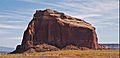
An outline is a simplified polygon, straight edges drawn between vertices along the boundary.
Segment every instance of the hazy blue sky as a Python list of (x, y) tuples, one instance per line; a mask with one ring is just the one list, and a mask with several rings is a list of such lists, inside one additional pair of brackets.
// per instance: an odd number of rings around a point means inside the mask
[(119, 0), (0, 0), (0, 46), (13, 47), (14, 47), (18, 44), (20, 44), (23, 36), (23, 33), (31, 19), (32, 19), (32, 17), (35, 12), (35, 10), (42, 9), (42, 10), (47, 8), (56, 10), (62, 12), (63, 12), (68, 15), (70, 15), (74, 17), (80, 18), (90, 23), (94, 26), (96, 27), (96, 31), (98, 36), (99, 42), (100, 43), (118, 43), (119, 37), (119, 15), (118, 17), (119, 13)]

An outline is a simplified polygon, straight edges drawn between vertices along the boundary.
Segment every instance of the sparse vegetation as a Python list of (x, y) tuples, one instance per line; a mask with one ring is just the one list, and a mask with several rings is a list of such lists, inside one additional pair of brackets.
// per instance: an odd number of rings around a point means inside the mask
[(60, 51), (52, 51), (46, 52), (34, 53), (30, 53), (16, 54), (0, 54), (0, 58), (119, 58), (119, 51), (117, 50), (82, 50), (84, 51), (78, 50), (64, 50)]

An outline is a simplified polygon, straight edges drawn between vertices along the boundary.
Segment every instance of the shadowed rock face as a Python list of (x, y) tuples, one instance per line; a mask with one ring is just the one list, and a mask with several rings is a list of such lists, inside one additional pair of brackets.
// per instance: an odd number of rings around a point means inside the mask
[[(36, 13), (35, 13), (33, 18), (29, 24), (26, 30), (25, 30), (22, 42), (22, 44), (17, 46), (16, 50), (14, 51), (15, 53), (20, 52), (24, 52), (28, 50), (36, 51), (36, 46), (40, 46), (46, 44), (46, 46), (53, 46), (49, 48), (52, 50), (52, 48), (56, 50), (63, 49), (67, 46), (71, 45), (75, 45), (71, 47), (77, 46), (76, 47), (76, 48), (85, 47), (91, 49), (97, 49), (101, 47), (98, 45), (96, 31), (95, 33), (95, 28), (90, 24), (80, 19), (71, 17), (72, 16), (68, 16), (63, 13), (55, 11), (50, 9), (45, 9), (47, 10), (36, 10)], [(44, 49), (46, 48), (41, 48)]]

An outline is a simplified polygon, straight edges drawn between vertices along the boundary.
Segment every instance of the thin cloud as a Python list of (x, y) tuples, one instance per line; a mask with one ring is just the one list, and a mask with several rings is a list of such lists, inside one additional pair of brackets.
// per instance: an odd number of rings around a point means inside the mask
[[(23, 14), (19, 14), (19, 12), (16, 12), (16, 13), (15, 12), (0, 12), (1, 14), (0, 14), (0, 18), (11, 18), (12, 19), (13, 18), (13, 19), (21, 19), (22, 20), (22, 19), (26, 19), (29, 18), (31, 16), (23, 15)], [(21, 19), (21, 18), (23, 18)]]
[(23, 36), (19, 37), (10, 37), (10, 36), (5, 39), (15, 39), (22, 40), (23, 38)]
[(7, 15), (0, 15), (0, 18), (5, 18), (3, 17), (8, 18), (12, 16)]
[[(5, 11), (0, 11), (0, 19), (1, 17), (0, 22), (0, 28), (4, 29), (2, 28), (7, 29), (25, 29), (25, 27), (26, 25), (22, 23), (26, 23), (26, 21), (29, 22), (32, 16), (32, 15), (29, 14), (33, 12), (32, 11), (28, 11), (24, 10), (25, 11), (18, 10), (14, 11), (4, 10)], [(20, 23), (21, 23), (21, 24), (20, 25)]]
[(74, 17), (82, 19), (92, 17), (102, 16), (103, 15), (95, 14), (90, 14), (86, 15), (71, 15)]
[[(88, 13), (101, 13), (101, 12), (105, 12), (113, 9), (120, 8), (118, 7), (119, 3), (118, 2), (108, 1), (106, 2), (106, 1), (94, 1), (94, 0), (91, 0), (89, 2), (79, 2), (79, 3), (76, 3), (76, 2), (75, 3), (71, 1), (71, 2), (67, 1), (66, 2), (58, 2), (59, 5), (62, 5), (62, 8), (71, 9), (71, 10), (74, 9), (73, 11), (77, 11), (77, 13), (87, 13), (88, 14)], [(76, 6), (79, 6), (79, 7), (76, 7)], [(72, 9), (71, 8), (72, 8)]]
[(1, 24), (0, 23), (0, 28), (11, 29), (23, 29), (23, 27), (21, 26), (17, 27), (19, 26), (11, 25), (7, 25), (3, 24), (5, 25)]
[(38, 1), (40, 0), (17, 0), (15, 1), (20, 1), (24, 2), (33, 3), (38, 4), (39, 2)]

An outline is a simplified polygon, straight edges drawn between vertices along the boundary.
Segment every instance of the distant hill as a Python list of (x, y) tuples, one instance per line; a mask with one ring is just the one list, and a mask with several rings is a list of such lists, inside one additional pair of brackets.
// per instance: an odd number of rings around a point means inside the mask
[(119, 50), (120, 49), (119, 45), (120, 47), (120, 44), (100, 44), (102, 45), (109, 48), (113, 50)]
[(14, 50), (14, 48), (12, 48), (0, 46), (0, 53), (8, 53)]

